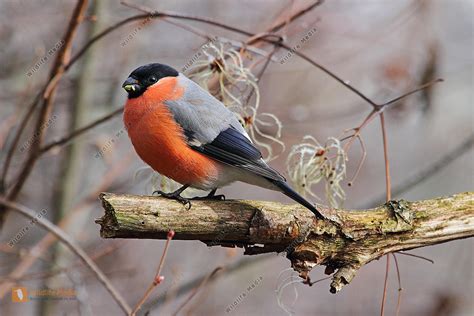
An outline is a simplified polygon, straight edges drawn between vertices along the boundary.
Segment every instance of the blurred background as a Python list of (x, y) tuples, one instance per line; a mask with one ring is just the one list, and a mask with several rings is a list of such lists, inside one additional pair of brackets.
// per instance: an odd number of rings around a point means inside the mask
[[(445, 81), (391, 105), (385, 113), (394, 198), (417, 200), (473, 190), (473, 13), (473, 2), (468, 0), (328, 1), (316, 5), (293, 21), (288, 17), (312, 5), (315, 1), (261, 0), (142, 1), (133, 4), (156, 10), (171, 11), (206, 17), (254, 33), (264, 32), (283, 22), (277, 32), (289, 46), (322, 64), (376, 102), (382, 103), (441, 76)], [(309, 134), (323, 144), (329, 137), (339, 138), (345, 130), (357, 127), (371, 111), (372, 107), (338, 82), (297, 56), (258, 40), (247, 51), (240, 47), (249, 37), (204, 23), (182, 20), (144, 19), (123, 25), (99, 40), (66, 72), (59, 82), (47, 120), (41, 127), (45, 137), (43, 144), (51, 143), (123, 106), (127, 96), (120, 86), (135, 67), (152, 62), (164, 63), (189, 73), (210, 60), (202, 46), (210, 41), (203, 34), (227, 40), (226, 49), (240, 52), (243, 64), (256, 76), (265, 69), (258, 83), (259, 104), (258, 113), (272, 113), (281, 123), (281, 138), (276, 123), (259, 126), (262, 133), (277, 138), (274, 142), (257, 135), (257, 139), (271, 146), (276, 157), (270, 164), (287, 175), (289, 151)], [(136, 155), (126, 134), (120, 113), (69, 141), (42, 153), (15, 199), (57, 224), (81, 244), (131, 305), (135, 305), (153, 278), (164, 246), (164, 240), (105, 240), (100, 238), (98, 225), (93, 221), (104, 213), (97, 198), (100, 192), (150, 194), (159, 181)], [(222, 267), (178, 314), (187, 315), (378, 315), (382, 299), (386, 259), (373, 262), (361, 269), (354, 280), (337, 295), (329, 294), (329, 280), (309, 287), (300, 283), (289, 284), (292, 276), (286, 256), (274, 254), (246, 257), (241, 249), (210, 247), (198, 241), (172, 241), (163, 272), (166, 281), (157, 288), (139, 313), (153, 315), (171, 315), (215, 268)], [(0, 149), (0, 166), (4, 169), (8, 152), (19, 130), (24, 129), (5, 177), (5, 191), (14, 186), (31, 150), (40, 139), (34, 134), (38, 107), (24, 128), (19, 124), (35, 97), (47, 82), (77, 1), (48, 1), (2, 0), (0, 4)], [(10, 211), (0, 232), (0, 315), (118, 315), (122, 312), (104, 288), (75, 257), (41, 228)], [(400, 315), (472, 315), (474, 308), (473, 245), (471, 240), (461, 240), (410, 252), (434, 260), (434, 263), (398, 254), (402, 289)], [(350, 209), (373, 207), (385, 201), (384, 164), (380, 124), (377, 118), (362, 131), (367, 157), (351, 187), (347, 185), (356, 171), (363, 151), (356, 141), (349, 151), (346, 176), (340, 185), (347, 196), (342, 206)], [(73, 56), (95, 35), (125, 18), (143, 13), (135, 8), (111, 1), (90, 1), (72, 42)], [(12, 303), (12, 286), (33, 290), (47, 287), (76, 289), (74, 300), (42, 300), (19, 303)], [(242, 184), (235, 184), (222, 190), (228, 199), (256, 199), (292, 202), (280, 194)], [(389, 274), (385, 315), (395, 315), (399, 285), (393, 259)], [(328, 204), (323, 181), (311, 187), (321, 203)], [(322, 267), (310, 272), (313, 280), (324, 277)], [(246, 99), (248, 88), (237, 97)], [(265, 66), (269, 53), (272, 60)], [(250, 102), (256, 103), (254, 93)]]

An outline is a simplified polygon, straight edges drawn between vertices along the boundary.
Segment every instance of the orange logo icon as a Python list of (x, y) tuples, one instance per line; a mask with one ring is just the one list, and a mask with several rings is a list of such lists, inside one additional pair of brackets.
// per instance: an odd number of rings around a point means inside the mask
[(25, 287), (13, 287), (12, 290), (12, 302), (20, 303), (21, 302), (26, 302), (28, 301), (28, 297), (27, 290)]

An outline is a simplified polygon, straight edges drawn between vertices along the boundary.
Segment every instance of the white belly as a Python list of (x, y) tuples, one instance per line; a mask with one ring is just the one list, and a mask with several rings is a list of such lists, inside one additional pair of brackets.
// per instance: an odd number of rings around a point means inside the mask
[(241, 169), (224, 164), (221, 164), (219, 173), (216, 178), (209, 179), (203, 183), (195, 184), (191, 185), (192, 187), (203, 190), (211, 190), (216, 188), (220, 188), (228, 185), (234, 182), (239, 181), (247, 183), (268, 189), (272, 190), (279, 191), (279, 189), (269, 181), (262, 177)]

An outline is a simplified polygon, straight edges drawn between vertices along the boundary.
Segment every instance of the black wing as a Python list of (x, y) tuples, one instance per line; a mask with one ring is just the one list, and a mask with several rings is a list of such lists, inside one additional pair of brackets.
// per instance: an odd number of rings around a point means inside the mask
[[(245, 170), (264, 177), (276, 186), (286, 195), (309, 209), (320, 219), (325, 217), (309, 202), (292, 189), (286, 182), (285, 178), (276, 171), (269, 167), (263, 160), (260, 152), (250, 141), (244, 134), (232, 127), (223, 131), (210, 143), (197, 146), (190, 145), (190, 147), (216, 160)], [(188, 138), (188, 143), (192, 143), (193, 134), (185, 131), (185, 134)]]
[(229, 127), (221, 132), (211, 143), (196, 146), (190, 145), (193, 149), (202, 153), (216, 160), (251, 172), (264, 177), (270, 180), (285, 181), (285, 178), (276, 171), (271, 168), (263, 161), (261, 153), (250, 141), (247, 137), (233, 127)]

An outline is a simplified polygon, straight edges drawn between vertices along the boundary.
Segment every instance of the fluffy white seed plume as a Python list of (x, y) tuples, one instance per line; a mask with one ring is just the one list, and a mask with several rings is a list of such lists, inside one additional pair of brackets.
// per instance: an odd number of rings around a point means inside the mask
[(292, 147), (287, 159), (287, 168), (290, 180), (297, 191), (304, 196), (309, 195), (319, 199), (319, 198), (312, 190), (312, 186), (319, 183), (324, 179), (327, 202), (333, 207), (341, 207), (342, 203), (345, 199), (345, 193), (341, 185), (346, 175), (346, 166), (347, 156), (339, 140), (333, 137), (328, 138), (324, 145), (320, 144), (313, 136), (305, 136), (302, 143)]

